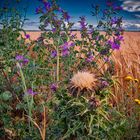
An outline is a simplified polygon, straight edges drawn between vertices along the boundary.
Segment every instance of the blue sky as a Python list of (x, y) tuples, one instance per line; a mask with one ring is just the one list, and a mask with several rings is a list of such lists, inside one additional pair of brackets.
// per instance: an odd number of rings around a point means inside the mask
[[(96, 25), (96, 21), (94, 17), (91, 16), (91, 12), (92, 8), (91, 9), (91, 4), (97, 4), (101, 6), (102, 9), (103, 7), (104, 9), (106, 0), (58, 0), (59, 5), (65, 10), (69, 12), (70, 15), (73, 22), (74, 21), (75, 23), (74, 28), (78, 28), (79, 25), (78, 22), (80, 16), (86, 16), (87, 22), (91, 24)], [(140, 31), (140, 0), (113, 0), (114, 3), (118, 6), (122, 6), (123, 10), (120, 12), (120, 16), (123, 16), (123, 27), (128, 30)], [(36, 15), (35, 12), (36, 7), (37, 7), (42, 4), (38, 1), (40, 0), (21, 0), (21, 2), (20, 6), (18, 6), (19, 9), (23, 9), (21, 7), (26, 6), (28, 7), (27, 14), (28, 21), (26, 21), (24, 28), (27, 30), (38, 30), (39, 22), (39, 15)], [(16, 5), (14, 1), (16, 0), (9, 0), (12, 6), (14, 6)], [(4, 0), (0, 1), (0, 6), (4, 5), (2, 4), (7, 0)]]

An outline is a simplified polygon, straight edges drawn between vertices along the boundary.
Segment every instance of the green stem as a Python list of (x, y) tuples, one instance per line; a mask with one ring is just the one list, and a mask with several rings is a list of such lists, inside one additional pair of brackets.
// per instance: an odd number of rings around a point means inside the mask
[[(23, 76), (23, 72), (19, 63), (17, 63), (17, 67), (19, 68), (20, 73), (23, 86), (23, 90), (26, 98), (28, 109), (28, 111), (26, 109), (25, 107), (26, 112), (28, 112), (29, 117), (30, 116), (31, 117), (32, 116), (31, 113), (31, 109), (29, 97), (27, 93), (27, 89), (24, 75)], [(29, 132), (31, 132), (31, 123), (29, 119)]]
[[(59, 45), (57, 45), (57, 73), (56, 71), (57, 75), (57, 82), (59, 82), (59, 71), (60, 63), (59, 65), (60, 61), (59, 58), (60, 60), (59, 55)], [(58, 44), (59, 44), (59, 43), (58, 42)]]

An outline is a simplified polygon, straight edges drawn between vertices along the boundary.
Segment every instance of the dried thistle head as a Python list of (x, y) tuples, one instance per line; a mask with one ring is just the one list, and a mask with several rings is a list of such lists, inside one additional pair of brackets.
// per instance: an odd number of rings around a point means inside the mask
[(97, 79), (94, 74), (92, 74), (89, 72), (79, 72), (75, 74), (74, 75), (71, 80), (70, 85), (71, 83), (70, 88), (70, 90), (72, 94), (76, 92), (77, 92), (78, 95), (80, 91), (81, 92), (86, 91), (91, 91), (95, 89), (97, 85)]

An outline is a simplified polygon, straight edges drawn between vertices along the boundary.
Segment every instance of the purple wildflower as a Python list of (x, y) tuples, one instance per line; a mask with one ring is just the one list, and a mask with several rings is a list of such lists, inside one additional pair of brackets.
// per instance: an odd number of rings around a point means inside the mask
[(72, 40), (73, 39), (77, 36), (75, 35), (72, 35), (70, 36)]
[(18, 61), (20, 61), (20, 66), (22, 67), (24, 65), (28, 64), (29, 60), (23, 56), (21, 55), (17, 55), (15, 59)]
[(62, 45), (62, 49), (65, 50), (69, 48), (68, 42), (66, 42)]
[(70, 17), (68, 13), (67, 12), (63, 12), (63, 18), (67, 21), (69, 21)]
[(87, 25), (86, 22), (86, 21), (85, 17), (80, 17), (81, 20), (79, 22), (81, 26), (81, 29), (85, 30)]
[(64, 56), (64, 57), (69, 55), (70, 53), (68, 49), (64, 50), (62, 50), (62, 56)]
[(87, 62), (92, 62), (94, 57), (93, 58), (93, 54), (90, 52), (89, 51), (88, 56), (86, 59)]
[(53, 33), (57, 31), (56, 27), (55, 29), (54, 27), (52, 30)]
[(17, 55), (16, 58), (17, 61), (20, 61), (24, 59), (25, 58), (21, 55)]
[(69, 51), (70, 46), (69, 46), (68, 42), (65, 42), (64, 45), (61, 46), (62, 50), (62, 56), (64, 56), (64, 57), (69, 55), (70, 52)]
[(43, 2), (45, 7), (48, 12), (49, 10), (50, 12), (51, 6), (50, 2)]
[(118, 50), (120, 49), (120, 45), (115, 41), (108, 41), (108, 43), (114, 51), (115, 49)]
[(57, 84), (53, 83), (52, 83), (50, 87), (53, 92), (55, 92), (56, 91), (58, 87)]
[(27, 64), (29, 61), (29, 59), (25, 58), (23, 60), (23, 64)]
[(122, 35), (118, 35), (116, 39), (118, 41), (123, 41), (124, 39)]
[(70, 45), (70, 47), (74, 47), (75, 45), (75, 43), (73, 41)]
[(107, 58), (106, 56), (104, 59), (105, 62), (108, 62), (109, 60), (108, 56)]
[(41, 7), (37, 7), (35, 11), (36, 14), (38, 14), (42, 12), (42, 8)]
[(25, 35), (26, 39), (29, 39), (31, 37), (29, 36), (31, 35), (27, 34)]
[(55, 50), (54, 49), (51, 53), (51, 57), (54, 58), (57, 56), (57, 51)]
[(102, 80), (101, 85), (103, 88), (109, 86), (109, 83), (107, 81), (103, 81)]
[(37, 94), (37, 92), (34, 92), (31, 88), (27, 90), (27, 92), (28, 94), (33, 96)]
[(117, 24), (119, 20), (117, 17), (113, 17), (111, 20), (111, 24)]
[(100, 37), (98, 36), (95, 38), (97, 40), (95, 41), (99, 41)]

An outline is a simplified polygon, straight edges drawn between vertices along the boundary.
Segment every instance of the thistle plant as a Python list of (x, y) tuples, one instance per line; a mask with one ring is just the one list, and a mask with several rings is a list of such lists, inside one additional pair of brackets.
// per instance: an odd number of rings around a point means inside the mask
[(79, 94), (83, 92), (84, 95), (84, 91), (90, 91), (88, 92), (95, 90), (93, 89), (97, 88), (97, 83), (98, 85), (97, 80), (98, 80), (95, 76), (95, 75), (88, 72), (79, 72), (76, 74), (71, 78), (70, 87), (71, 94), (74, 94), (72, 95), (76, 94), (78, 96), (82, 94)]

